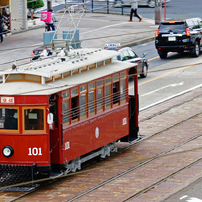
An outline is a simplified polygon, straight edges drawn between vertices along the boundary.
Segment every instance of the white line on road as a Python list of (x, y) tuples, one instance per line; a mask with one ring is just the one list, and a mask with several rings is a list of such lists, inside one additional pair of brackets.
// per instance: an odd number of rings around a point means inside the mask
[(201, 84), (199, 85), (198, 85), (189, 89), (186, 90), (174, 95), (169, 97), (157, 102), (152, 104), (140, 109), (139, 111), (142, 111), (154, 106), (169, 100), (176, 97), (184, 94), (197, 88), (198, 88), (202, 87), (202, 84)]
[(148, 95), (149, 95), (156, 92), (166, 88), (172, 87), (181, 86), (185, 83), (184, 82), (180, 82), (182, 83), (172, 84), (168, 85), (160, 88), (153, 91), (151, 91), (148, 93), (141, 95), (139, 96), (142, 97)]

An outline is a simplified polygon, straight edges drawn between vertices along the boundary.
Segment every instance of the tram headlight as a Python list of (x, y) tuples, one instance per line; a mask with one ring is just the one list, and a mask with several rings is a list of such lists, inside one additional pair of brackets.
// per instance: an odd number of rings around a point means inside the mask
[(13, 155), (14, 151), (14, 149), (10, 146), (8, 145), (4, 147), (2, 151), (3, 155), (6, 157), (11, 157)]

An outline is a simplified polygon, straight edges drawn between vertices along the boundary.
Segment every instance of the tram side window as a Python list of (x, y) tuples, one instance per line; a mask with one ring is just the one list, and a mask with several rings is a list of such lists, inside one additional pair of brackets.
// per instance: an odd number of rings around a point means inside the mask
[(63, 92), (62, 96), (63, 94), (63, 97), (62, 109), (63, 115), (63, 124), (69, 124), (69, 91), (65, 91), (67, 92)]
[(123, 80), (121, 82), (121, 89), (120, 93), (121, 101), (122, 102), (126, 101), (126, 93), (127, 95), (126, 88), (126, 82), (127, 81)]
[(63, 124), (69, 123), (69, 100), (64, 100), (63, 103), (62, 107), (63, 113)]
[(111, 107), (111, 78), (107, 78), (106, 80), (105, 78), (105, 109), (107, 109)]
[(71, 98), (71, 119), (73, 120), (78, 119), (79, 115), (78, 99), (78, 96)]
[(3, 129), (14, 130), (18, 130), (18, 111), (17, 109), (9, 108), (0, 108), (0, 130)]
[(96, 84), (92, 83), (88, 85), (89, 90), (88, 95), (88, 111), (89, 115), (91, 115), (95, 113), (95, 85)]
[(86, 103), (87, 98), (86, 93), (87, 95), (87, 86), (85, 85), (83, 86), (81, 86), (80, 89), (80, 117), (81, 119), (86, 117), (87, 115), (87, 109), (86, 111), (87, 107), (86, 108), (87, 101)]
[(24, 112), (24, 118), (25, 130), (44, 130), (44, 110), (42, 109), (30, 108), (32, 109), (25, 109)]
[(97, 84), (97, 94), (96, 92), (97, 96), (96, 102), (97, 100), (96, 104), (97, 108), (97, 113), (101, 112), (102, 110), (103, 112), (103, 80), (98, 81), (96, 82)]
[(114, 84), (113, 82), (113, 104), (115, 104), (119, 103), (119, 82), (115, 82)]
[(78, 92), (78, 88), (75, 88), (71, 90), (71, 120), (76, 121), (78, 120), (79, 116), (79, 99)]

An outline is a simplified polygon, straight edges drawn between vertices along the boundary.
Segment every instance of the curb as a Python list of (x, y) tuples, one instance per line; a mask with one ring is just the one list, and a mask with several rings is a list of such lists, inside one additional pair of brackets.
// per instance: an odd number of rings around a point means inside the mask
[(147, 42), (154, 41), (155, 39), (155, 37), (150, 37), (142, 39), (136, 41), (127, 43), (122, 45), (122, 47), (133, 46), (139, 45)]
[(26, 32), (32, 30), (42, 28), (46, 26), (42, 25), (39, 25), (37, 26), (36, 24), (36, 27), (32, 27), (27, 29), (16, 31), (11, 32), (12, 35), (21, 33)]

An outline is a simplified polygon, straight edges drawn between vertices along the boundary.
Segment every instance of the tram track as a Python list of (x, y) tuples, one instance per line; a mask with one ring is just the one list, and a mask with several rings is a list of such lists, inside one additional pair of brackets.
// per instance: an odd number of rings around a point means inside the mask
[[(190, 138), (182, 143), (181, 143), (174, 147), (172, 147), (162, 152), (143, 162), (138, 161), (136, 162), (140, 162), (139, 165), (133, 167), (123, 172), (116, 176), (112, 177), (96, 186), (92, 187), (86, 191), (82, 193), (81, 194), (82, 191), (76, 196), (66, 201), (74, 201), (78, 199), (79, 198), (85, 197), (89, 193), (94, 191), (102, 187), (119, 178), (125, 175), (126, 175), (134, 170), (139, 168), (154, 160), (160, 158), (158, 157), (164, 156), (171, 151), (197, 138), (202, 136), (202, 134), (199, 134), (195, 136), (191, 138)], [(192, 115), (164, 129), (157, 132), (150, 136), (144, 138), (139, 141), (132, 144), (127, 147), (124, 148), (119, 150), (119, 152), (111, 156), (114, 158), (118, 157), (121, 153), (127, 152), (130, 150), (134, 149), (134, 147), (151, 139), (156, 137), (161, 134), (170, 130), (175, 130), (173, 129), (182, 125), (189, 121), (201, 116), (202, 112), (199, 112)], [(189, 103), (194, 100), (202, 97), (202, 95), (200, 94), (190, 99), (177, 104), (170, 108), (169, 107), (164, 110), (162, 110), (158, 113), (155, 113), (155, 116), (149, 117), (141, 120), (141, 123), (144, 123), (145, 121), (152, 120), (152, 118), (154, 118), (163, 114), (174, 108), (176, 108), (188, 103)], [(144, 193), (151, 189), (159, 183), (160, 183), (164, 182), (162, 181), (168, 179), (169, 176), (171, 177), (178, 173), (177, 172), (177, 171), (172, 174), (171, 174), (164, 178), (152, 184), (147, 189), (145, 188), (138, 192), (125, 199), (126, 201), (138, 196), (142, 193)], [(38, 190), (42, 190), (44, 187), (39, 188), (41, 189), (37, 189), (33, 192), (22, 194), (18, 197), (13, 200), (14, 201), (21, 201), (19, 200), (25, 198), (32, 193), (37, 193)], [(184, 168), (179, 169), (179, 172), (189, 166), (191, 166), (191, 164), (188, 165), (183, 167)], [(76, 173), (75, 172), (75, 176), (80, 174), (78, 173), (80, 172)], [(103, 169), (102, 164), (100, 169)], [(89, 173), (91, 168), (88, 169)], [(201, 161), (201, 159), (198, 160)]]
[[(184, 142), (169, 149), (147, 160), (132, 168), (110, 179), (95, 187), (71, 199), (66, 202), (70, 202), (74, 201), (79, 198), (82, 197), (87, 194), (107, 184), (112, 182), (112, 181), (117, 179), (118, 178), (123, 176), (123, 175), (127, 174), (132, 171), (133, 171), (138, 168), (145, 165), (145, 164), (149, 163), (154, 160), (163, 156), (164, 156), (175, 149), (180, 147), (181, 146), (190, 142), (199, 137), (202, 137), (202, 134), (199, 134), (193, 137), (188, 140), (184, 141)], [(161, 183), (171, 177), (175, 175), (181, 171), (191, 166), (200, 161), (202, 161), (202, 158), (200, 158), (188, 165), (169, 175), (165, 177), (157, 182), (154, 183), (148, 187), (138, 192), (124, 200), (124, 202), (129, 200), (137, 196), (150, 190), (155, 186)]]
[(186, 166), (167, 176), (156, 182), (151, 185), (145, 189), (142, 190), (137, 193), (136, 193), (123, 201), (123, 202), (127, 202), (136, 197), (137, 197), (142, 194), (149, 191), (155, 187), (156, 186), (164, 182), (170, 178), (176, 175), (186, 169), (202, 161), (202, 158), (200, 158)]
[[(99, 185), (85, 192), (70, 200), (68, 200), (68, 202), (73, 201), (99, 188), (128, 173), (129, 172), (138, 168), (153, 160), (158, 158), (173, 150), (190, 141), (201, 136), (202, 134), (199, 134), (189, 140), (186, 141), (174, 147), (170, 148), (170, 149), (159, 154), (144, 162), (139, 164), (139, 165), (132, 168), (114, 177), (107, 181), (106, 181)], [(202, 161), (202, 159), (200, 158), (188, 165), (181, 168), (177, 171), (165, 177), (149, 186), (150, 187), (145, 188), (124, 200), (124, 201), (128, 201), (133, 198), (152, 189), (155, 186), (163, 182), (169, 178), (172, 177), (183, 170), (195, 164), (200, 161)], [(180, 125), (184, 123), (189, 120), (193, 119), (198, 116), (202, 114), (202, 112), (200, 112), (183, 120), (163, 130), (156, 133), (149, 137), (145, 138), (140, 141), (133, 144), (119, 151), (120, 152), (127, 150), (133, 147), (137, 144), (142, 143), (142, 142), (152, 138), (164, 132)], [(168, 108), (162, 111), (161, 112), (149, 117), (146, 119), (142, 120), (142, 122), (143, 122), (168, 111), (174, 108), (181, 106), (186, 103), (188, 103), (194, 100), (195, 99), (202, 97), (202, 95), (199, 95), (176, 105), (170, 108)]]

